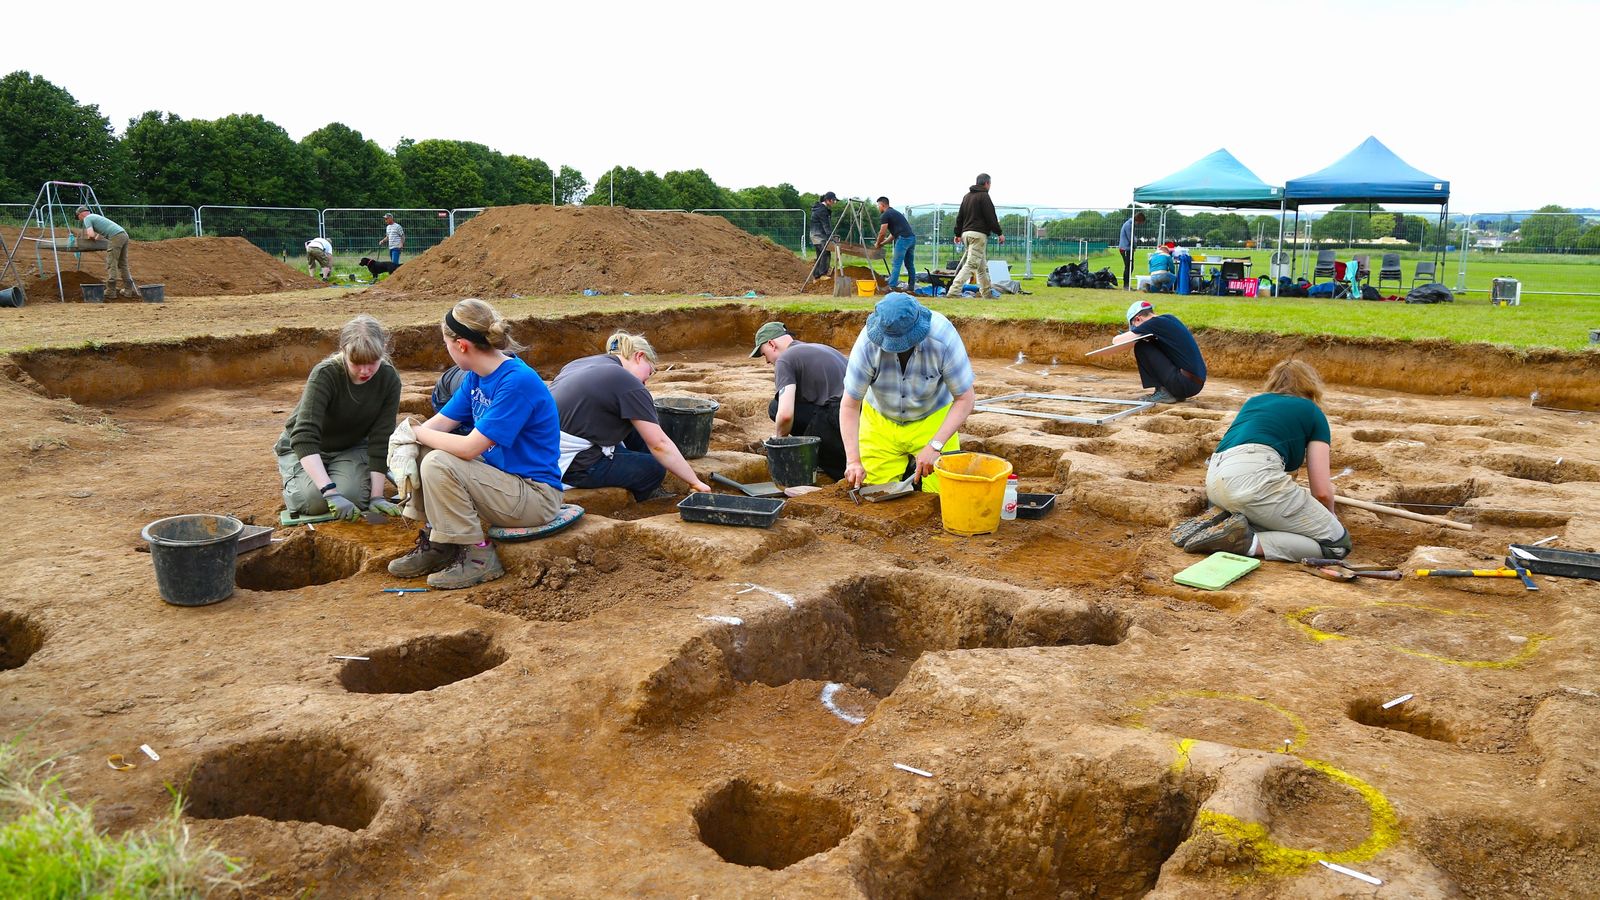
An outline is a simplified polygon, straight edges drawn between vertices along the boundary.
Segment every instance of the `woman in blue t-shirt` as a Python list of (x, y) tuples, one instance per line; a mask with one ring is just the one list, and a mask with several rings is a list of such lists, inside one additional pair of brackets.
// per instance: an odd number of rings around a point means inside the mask
[[(558, 415), (550, 391), (540, 377), (515, 354), (526, 348), (512, 339), (508, 322), (483, 300), (464, 299), (445, 315), (441, 328), (449, 359), (465, 373), (457, 390), (437, 414), (413, 430), (404, 422), (396, 432), (402, 441), (408, 432), (423, 449), (420, 459), (420, 489), (411, 496), (404, 515), (425, 524), (412, 551), (389, 564), (388, 572), (399, 577), (428, 576), (429, 586), (442, 589), (464, 588), (503, 576), (504, 570), (481, 524), (504, 527), (536, 527), (553, 521), (561, 506)], [(471, 426), (466, 434), (452, 433), (460, 425)]]
[[(1324, 387), (1316, 370), (1300, 360), (1282, 360), (1269, 371), (1263, 393), (1246, 401), (1210, 459), (1205, 487), (1214, 509), (1177, 527), (1171, 536), (1174, 543), (1191, 553), (1223, 551), (1281, 561), (1297, 561), (1307, 557), (1344, 559), (1352, 547), (1349, 533), (1337, 518), (1330, 472), (1330, 428), (1319, 406)], [(1307, 469), (1310, 491), (1298, 484), (1292, 475), (1303, 463)]]

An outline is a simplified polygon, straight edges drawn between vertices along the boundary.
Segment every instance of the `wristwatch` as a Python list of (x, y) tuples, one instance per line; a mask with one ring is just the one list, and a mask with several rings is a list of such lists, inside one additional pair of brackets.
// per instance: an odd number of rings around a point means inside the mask
[(943, 444), (935, 439), (928, 442), (927, 446), (936, 451), (942, 451)]
[(337, 485), (330, 481), (328, 484), (324, 485), (319, 488), (319, 493), (325, 494), (331, 491), (337, 490)]

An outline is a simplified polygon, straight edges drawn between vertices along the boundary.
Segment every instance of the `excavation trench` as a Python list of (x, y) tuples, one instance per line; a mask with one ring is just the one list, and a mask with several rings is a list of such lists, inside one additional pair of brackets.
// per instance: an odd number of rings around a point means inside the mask
[(28, 617), (15, 613), (0, 611), (0, 671), (21, 668), (43, 646), (44, 638), (42, 629)]
[(854, 824), (849, 809), (832, 799), (777, 786), (735, 778), (708, 793), (697, 805), (693, 813), (700, 839), (725, 861), (739, 865), (780, 870), (839, 845), (851, 831)]
[(351, 831), (361, 831), (371, 823), (384, 801), (384, 793), (369, 777), (370, 764), (361, 754), (335, 741), (315, 736), (261, 740), (230, 746), (206, 755), (194, 769), (186, 789), (188, 815), (198, 818), (219, 820), (249, 815), (280, 822), (312, 822)]
[(506, 660), (506, 653), (495, 645), (492, 636), (475, 630), (452, 635), (425, 635), (395, 646), (359, 654), (368, 658), (345, 661), (338, 672), (338, 681), (348, 692), (406, 694), (428, 691), (471, 678), (495, 668)]
[(351, 577), (359, 571), (366, 558), (366, 551), (358, 545), (340, 540), (316, 531), (301, 528), (282, 542), (240, 557), (236, 564), (235, 581), (237, 586), (250, 590), (269, 592), (291, 590), (330, 583)]
[(1401, 703), (1387, 709), (1383, 707), (1384, 700), (1372, 698), (1358, 698), (1347, 703), (1346, 714), (1351, 720), (1366, 726), (1404, 732), (1432, 741), (1455, 743), (1458, 739), (1455, 729), (1445, 722), (1427, 713), (1416, 700)]

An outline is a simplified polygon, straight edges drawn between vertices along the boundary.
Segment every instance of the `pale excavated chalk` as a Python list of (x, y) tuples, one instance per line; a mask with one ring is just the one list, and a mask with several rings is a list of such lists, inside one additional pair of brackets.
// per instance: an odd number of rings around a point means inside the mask
[(753, 592), (761, 592), (773, 597), (791, 609), (796, 607), (796, 602), (793, 596), (753, 583), (737, 583), (745, 586), (744, 590), (737, 591), (736, 594), (743, 594)]
[(1363, 881), (1376, 886), (1381, 886), (1383, 883), (1381, 879), (1323, 860), (1319, 860), (1320, 865), (1337, 872)]
[(1381, 705), (1383, 709), (1389, 709), (1414, 698), (1414, 694), (1407, 693), (1390, 700)]
[(859, 725), (865, 722), (865, 717), (857, 716), (846, 712), (836, 704), (834, 697), (843, 686), (841, 683), (829, 682), (823, 688), (821, 694), (821, 702), (832, 714), (852, 725)]
[(737, 617), (720, 615), (700, 615), (699, 619), (717, 623), (738, 626), (743, 624), (743, 620)]

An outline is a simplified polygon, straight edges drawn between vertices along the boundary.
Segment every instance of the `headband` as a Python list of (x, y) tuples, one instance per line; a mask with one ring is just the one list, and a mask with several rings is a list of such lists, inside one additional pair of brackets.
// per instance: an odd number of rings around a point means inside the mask
[(466, 339), (477, 345), (488, 347), (492, 346), (486, 335), (461, 323), (454, 317), (452, 312), (447, 310), (445, 317), (445, 324), (461, 338)]

